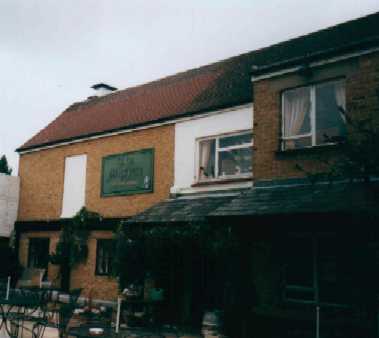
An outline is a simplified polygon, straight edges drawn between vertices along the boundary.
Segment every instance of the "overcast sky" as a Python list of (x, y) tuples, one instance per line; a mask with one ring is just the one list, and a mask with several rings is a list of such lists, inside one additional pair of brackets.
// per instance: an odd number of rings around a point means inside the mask
[(18, 164), (18, 155), (13, 151), (61, 113), (71, 103), (82, 100), (92, 94), (91, 85), (100, 82), (105, 82), (121, 89), (146, 82), (181, 71), (220, 60), (368, 14), (379, 11), (378, 0), (230, 0), (193, 0), (189, 1), (135, 0), (0, 0), (0, 73), (1, 77), (0, 92), (0, 154), (6, 154), (16, 175)]

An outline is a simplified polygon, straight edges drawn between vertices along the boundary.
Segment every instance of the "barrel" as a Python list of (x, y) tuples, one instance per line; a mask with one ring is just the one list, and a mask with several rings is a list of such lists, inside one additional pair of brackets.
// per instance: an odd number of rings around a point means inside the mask
[(222, 334), (222, 326), (221, 311), (214, 310), (216, 311), (208, 311), (204, 313), (202, 323), (202, 336), (205, 338), (224, 337)]

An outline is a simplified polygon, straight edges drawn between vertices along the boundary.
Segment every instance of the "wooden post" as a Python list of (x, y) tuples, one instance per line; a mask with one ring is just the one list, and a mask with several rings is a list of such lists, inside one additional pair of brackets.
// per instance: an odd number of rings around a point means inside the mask
[(117, 308), (116, 323), (116, 327), (115, 329), (116, 333), (119, 333), (120, 320), (121, 310), (121, 302), (122, 300), (120, 296), (117, 299)]

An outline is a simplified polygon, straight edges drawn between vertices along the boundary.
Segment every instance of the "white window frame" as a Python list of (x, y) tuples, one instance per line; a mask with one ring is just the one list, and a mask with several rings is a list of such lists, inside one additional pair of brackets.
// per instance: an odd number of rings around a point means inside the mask
[[(317, 146), (324, 146), (336, 144), (335, 142), (330, 142), (319, 144), (317, 144), (316, 139), (316, 87), (323, 84), (332, 83), (345, 82), (345, 96), (346, 94), (346, 82), (344, 78), (343, 78), (320, 82), (310, 85), (298, 87), (299, 88), (310, 88), (310, 103), (311, 107), (309, 116), (310, 118), (310, 125), (311, 129), (310, 133), (308, 133), (292, 136), (285, 136), (284, 115), (283, 111), (284, 103), (284, 96), (287, 91), (294, 89), (292, 88), (284, 90), (281, 94), (281, 118), (282, 128), (281, 147), (282, 151), (309, 148)], [(285, 149), (285, 141), (292, 140), (296, 140), (301, 139), (306, 137), (311, 137), (311, 145), (306, 147), (290, 149)]]
[[(226, 147), (220, 147), (220, 139), (227, 137), (243, 135), (248, 134), (252, 134), (252, 130), (245, 130), (236, 132), (221, 134), (213, 136), (209, 136), (200, 138), (196, 140), (197, 145), (196, 148), (196, 158), (195, 162), (196, 166), (196, 183), (209, 182), (222, 181), (231, 179), (246, 178), (250, 178), (253, 176), (253, 172), (249, 173), (245, 173), (236, 175), (219, 176), (219, 166), (218, 162), (219, 158), (219, 153), (222, 152), (237, 149), (243, 149), (253, 147), (254, 141), (253, 136), (251, 142), (241, 145), (237, 145)], [(200, 142), (208, 140), (215, 140), (215, 178), (200, 179)]]

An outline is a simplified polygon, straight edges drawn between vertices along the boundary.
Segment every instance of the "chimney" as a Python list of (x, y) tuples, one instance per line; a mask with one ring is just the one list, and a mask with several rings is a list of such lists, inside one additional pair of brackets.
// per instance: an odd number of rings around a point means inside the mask
[(92, 86), (90, 87), (93, 88), (95, 91), (95, 96), (99, 97), (102, 96), (109, 94), (112, 92), (117, 90), (117, 88), (110, 86), (104, 83), (99, 83)]

